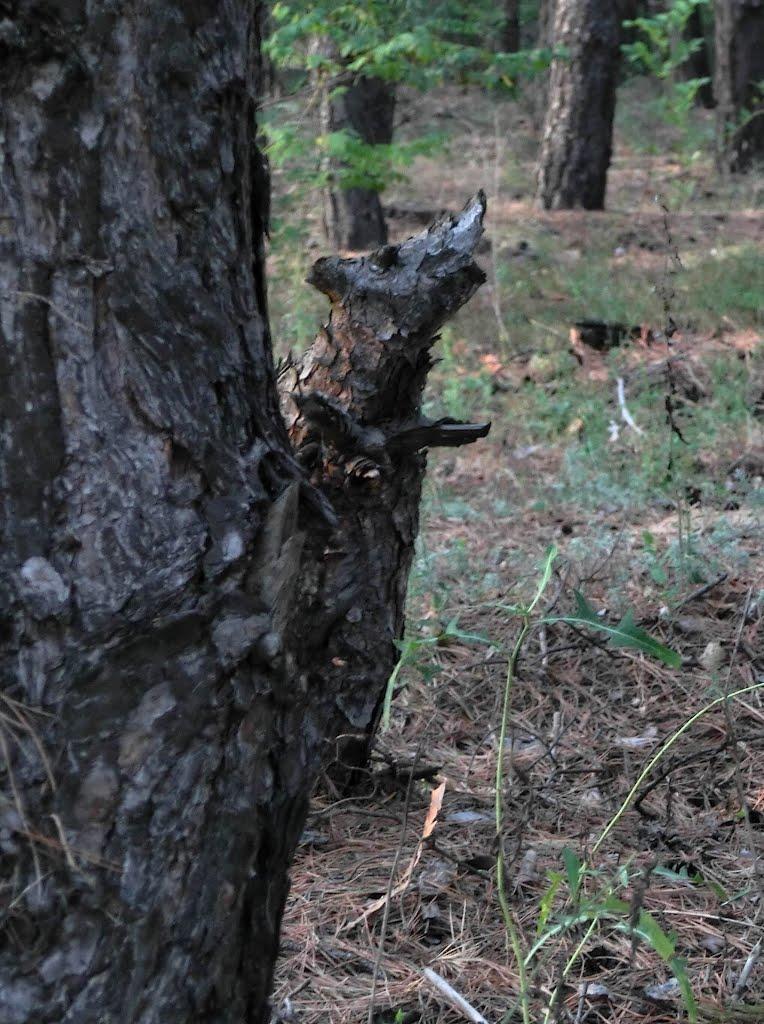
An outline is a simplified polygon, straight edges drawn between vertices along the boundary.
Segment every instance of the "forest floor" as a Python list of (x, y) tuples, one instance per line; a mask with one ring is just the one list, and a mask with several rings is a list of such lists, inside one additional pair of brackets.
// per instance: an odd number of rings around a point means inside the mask
[[(414, 643), (367, 783), (349, 800), (318, 792), (294, 868), (274, 1003), (280, 1021), (361, 1023), (369, 1017), (387, 1023), (485, 1021), (668, 1022), (693, 1018), (682, 985), (691, 987), (699, 1021), (764, 1020), (764, 343), (764, 175), (724, 183), (691, 145), (707, 145), (708, 115), (700, 115), (681, 139), (654, 125), (654, 98), (633, 86), (621, 102), (607, 212), (540, 213), (531, 203), (535, 141), (527, 111), (456, 90), (401, 104), (405, 135), (440, 122), (449, 138), (447, 150), (418, 158), (408, 178), (385, 195), (395, 239), (421, 229), (436, 211), (458, 209), (478, 186), (488, 192), (487, 240), (480, 257), (489, 281), (443, 335), (428, 394), (430, 412), (493, 422), (490, 437), (471, 448), (431, 456), (418, 554), (410, 591), (408, 636)], [(535, 626), (524, 643), (513, 682), (501, 784), (507, 897), (526, 967), (527, 1006), (496, 890), (495, 772), (509, 656), (521, 628), (516, 607), (534, 596), (549, 546), (559, 550), (537, 619), (570, 613), (576, 589), (612, 622), (630, 610), (643, 628), (682, 655), (678, 670), (559, 623)], [(272, 318), (277, 344), (303, 348), (323, 311), (320, 299), (294, 287), (306, 273), (315, 227), (305, 207), (271, 252)], [(589, 346), (574, 325), (581, 320), (617, 321), (630, 329), (622, 343), (605, 353)], [(446, 980), (474, 1009), (458, 1009), (424, 970)], [(673, 426), (666, 421), (666, 394), (673, 402)], [(290, 186), (277, 178), (277, 205)]]

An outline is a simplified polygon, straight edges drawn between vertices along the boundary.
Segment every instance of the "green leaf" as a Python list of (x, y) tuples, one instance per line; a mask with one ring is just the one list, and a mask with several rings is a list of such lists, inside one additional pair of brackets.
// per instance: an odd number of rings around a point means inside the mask
[(608, 895), (601, 905), (602, 911), (611, 916), (617, 916), (628, 915), (631, 909), (628, 902), (613, 895)]
[(682, 868), (681, 872), (676, 872), (668, 868), (659, 865), (654, 870), (654, 874), (673, 882), (696, 884), (697, 876), (690, 877), (686, 868)]
[(558, 554), (558, 550), (555, 545), (551, 545), (546, 552), (541, 579), (535, 596), (528, 609), (528, 615), (532, 612), (546, 589), (551, 579), (554, 563)]
[(544, 621), (586, 626), (606, 635), (611, 646), (618, 648), (628, 648), (640, 651), (656, 659), (673, 668), (680, 668), (681, 658), (677, 652), (662, 644), (636, 625), (631, 610), (627, 612), (617, 626), (612, 625), (598, 616), (581, 592), (576, 590), (576, 615), (558, 617)]
[(676, 941), (674, 935), (666, 933), (655, 919), (646, 910), (640, 910), (637, 924), (633, 928), (626, 922), (618, 924), (618, 931), (632, 932), (647, 942), (650, 946), (670, 968), (678, 983), (689, 1019), (694, 1024), (698, 1018), (697, 1005), (687, 973), (684, 960), (676, 955)]
[(466, 632), (458, 628), (458, 618), (455, 617), (448, 623), (439, 640), (443, 638), (451, 638), (461, 640), (468, 643), (481, 643), (491, 645), (491, 639), (482, 634)]
[(562, 856), (571, 895), (575, 900), (578, 896), (582, 875), (582, 863), (574, 851), (567, 847), (562, 850)]
[(563, 880), (563, 876), (558, 872), (549, 872), (550, 884), (540, 900), (536, 933), (537, 937), (542, 934), (551, 913), (555, 897)]
[(669, 962), (675, 953), (675, 941), (661, 927), (655, 919), (646, 910), (640, 910), (638, 922), (634, 929), (641, 937), (645, 939), (654, 950), (664, 961)]
[(684, 960), (678, 957), (674, 957), (669, 961), (669, 965), (679, 985), (690, 1022), (693, 1024), (698, 1021), (698, 1008), (687, 973)]

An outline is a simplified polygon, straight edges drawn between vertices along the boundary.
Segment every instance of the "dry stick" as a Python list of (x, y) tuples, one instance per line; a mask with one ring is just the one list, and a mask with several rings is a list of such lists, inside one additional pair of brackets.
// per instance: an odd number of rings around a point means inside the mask
[[(500, 288), (498, 271), (497, 246), (493, 243), (490, 248), (492, 276), (491, 300), (500, 342), (504, 345), (510, 340), (504, 322), (503, 312), (501, 306)], [(498, 108), (494, 112), (494, 152), (493, 185), (494, 194), (491, 200), (497, 205), (499, 201), (501, 185), (500, 174), (503, 163), (505, 137), (499, 130), (499, 121)]]
[(542, 657), (541, 658), (541, 665), (543, 670), (548, 669), (549, 659), (549, 651), (547, 637), (546, 625), (542, 625), (539, 631), (539, 646)]
[(748, 712), (750, 716), (754, 718), (758, 721), (764, 723), (764, 715), (763, 713), (746, 702), (741, 700), (738, 703)]
[(12, 732), (17, 725), (23, 728), (30, 736), (39, 754), (47, 775), (52, 790), (55, 794), (57, 788), (50, 763), (41, 740), (33, 725), (27, 719), (22, 710), (23, 706), (12, 700), (4, 698), (5, 702), (16, 718), (12, 719), (7, 715), (0, 711), (0, 720), (7, 722)]
[(445, 998), (454, 1008), (475, 1024), (488, 1024), (485, 1018), (459, 993), (449, 984), (430, 968), (424, 968), (422, 972), (425, 977)]
[(47, 305), (50, 310), (63, 320), (78, 328), (84, 332), (90, 332), (90, 328), (70, 316), (45, 295), (27, 291), (22, 291), (13, 289), (6, 293), (3, 297), (7, 296), (22, 300), (26, 302), (33, 301), (37, 301)]
[(31, 882), (20, 892), (14, 898), (2, 912), (3, 916), (7, 917), (10, 913), (24, 898), (31, 890), (40, 885), (54, 873), (50, 870), (39, 878), (35, 879)]
[(510, 707), (515, 683), (517, 666), (524, 641), (531, 627), (530, 616), (541, 591), (523, 617), (521, 629), (509, 659), (502, 707), (497, 756), (495, 783), (495, 824), (497, 844), (496, 869), (497, 894), (503, 921), (517, 965), (519, 974), (520, 1002), (524, 1024), (530, 1024), (530, 1009), (528, 1003), (528, 990), (524, 959), (519, 934), (506, 893), (503, 836), (503, 786), (505, 781), (504, 766), (505, 747), (509, 722)]
[(746, 987), (751, 974), (761, 954), (762, 948), (762, 939), (759, 939), (751, 951), (742, 970), (734, 989), (732, 997), (734, 1001), (741, 996)]
[(5, 733), (5, 727), (0, 724), (0, 751), (5, 762), (9, 782), (17, 812), (23, 828), (17, 830), (27, 836), (35, 869), (36, 880), (40, 882), (42, 875), (37, 849), (33, 838), (30, 838), (31, 832), (27, 819), (23, 802), (17, 786)]
[(565, 341), (567, 338), (564, 332), (555, 329), (539, 320), (526, 316), (525, 320), (532, 325), (537, 327), (556, 337)]
[(625, 386), (623, 377), (617, 377), (617, 395), (622, 419), (626, 424), (630, 428), (639, 435), (643, 436), (644, 432), (635, 421), (626, 404)]
[(78, 866), (72, 852), (71, 848), (67, 839), (63, 825), (60, 816), (56, 813), (49, 815), (56, 826), (68, 866), (73, 870), (78, 870)]
[(579, 998), (575, 1020), (574, 1024), (581, 1024), (587, 995), (589, 986), (589, 982), (585, 981), (581, 987), (579, 994)]
[(718, 577), (693, 592), (677, 604), (674, 610), (677, 611), (689, 604), (703, 597), (719, 585), (727, 580), (728, 576), (728, 572), (722, 572)]

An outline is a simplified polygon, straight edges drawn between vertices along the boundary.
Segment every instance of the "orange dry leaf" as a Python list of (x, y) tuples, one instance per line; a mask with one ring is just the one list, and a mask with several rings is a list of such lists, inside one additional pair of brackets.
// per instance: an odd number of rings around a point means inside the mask
[(437, 822), (437, 818), (441, 808), (447, 780), (431, 792), (430, 803), (423, 827), (422, 834), (412, 858), (398, 883), (385, 894), (372, 902), (362, 914), (345, 925), (341, 930), (342, 932), (350, 930), (384, 907), (388, 900), (396, 897), (402, 894), (408, 886), (414, 870), (421, 859), (424, 841), (431, 835)]
[(503, 365), (495, 353), (488, 353), (480, 356), (480, 363), (486, 371), (495, 376), (501, 373), (504, 369)]
[[(422, 840), (428, 838), (434, 830), (438, 815), (441, 809), (446, 785), (445, 779), (437, 788), (432, 791), (430, 803), (423, 827), (422, 836)], [(421, 851), (421, 841), (419, 845)]]

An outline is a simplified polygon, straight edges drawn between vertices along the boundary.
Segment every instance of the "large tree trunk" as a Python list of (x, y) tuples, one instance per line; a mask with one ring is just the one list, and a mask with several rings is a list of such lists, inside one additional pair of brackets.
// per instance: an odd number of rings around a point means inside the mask
[[(356, 479), (346, 461), (348, 502), (316, 471), (313, 486), (292, 451), (280, 410), (268, 334), (262, 247), (269, 182), (254, 140), (258, 92), (258, 9), (246, 0), (214, 4), (166, 0), (119, 13), (101, 5), (5, 5), (0, 48), (0, 421), (0, 671), (0, 838), (4, 927), (0, 956), (0, 1021), (7, 1024), (252, 1024), (264, 1021), (290, 862), (317, 769), (350, 709), (368, 700), (364, 660), (343, 639), (348, 622), (361, 629), (373, 537), (360, 552), (342, 548), (351, 494), (360, 492), (358, 522), (366, 521), (374, 477)], [(416, 298), (418, 334), (395, 345), (387, 364), (394, 380), (422, 359), (440, 322), (480, 281), (470, 254), (480, 234), (481, 202), (419, 243), (423, 261), (368, 265), (368, 304), (341, 311), (344, 265), (322, 264), (316, 278), (335, 303), (332, 324), (376, 323), (386, 303), (395, 340), (395, 318)], [(367, 407), (365, 425), (389, 440), (370, 447), (385, 494), (401, 462), (386, 426), (397, 414), (381, 400)], [(398, 574), (389, 574), (391, 618), (399, 627), (407, 564), (402, 554)], [(347, 665), (325, 664), (333, 650), (346, 651)], [(414, 533), (417, 511), (401, 506)], [(346, 373), (345, 388), (363, 387)]]
[[(395, 93), (393, 85), (378, 78), (347, 73), (340, 82), (332, 81), (324, 90), (321, 106), (321, 133), (346, 132), (369, 145), (383, 145), (392, 143), (395, 105)], [(385, 244), (388, 236), (379, 192), (372, 188), (357, 185), (343, 186), (343, 179), (346, 169), (338, 159), (329, 158), (327, 162), (328, 182), (324, 190), (324, 224), (327, 238), (332, 247), (343, 250), (366, 250)]]
[(556, 0), (552, 36), (554, 45), (566, 49), (568, 56), (553, 60), (550, 76), (547, 104), (538, 170), (537, 199), (545, 209), (604, 208), (607, 174), (611, 157), (613, 120), (620, 53), (620, 6), (612, 0)]
[[(5, 935), (0, 958), (0, 1020), (15, 1024), (133, 1022), (152, 1024), (259, 1021), (264, 1014), (286, 885), (286, 867), (299, 833), (318, 741), (304, 732), (305, 699), (290, 651), (289, 597), (298, 582), (301, 536), (293, 513), (298, 473), (279, 414), (265, 310), (262, 212), (269, 188), (254, 140), (258, 73), (258, 27), (251, 2), (209, 4), (166, 0), (120, 13), (100, 5), (13, 5), (0, 42), (2, 141), (0, 220), (2, 487), (2, 717), (0, 728)], [(319, 515), (304, 505), (301, 525), (318, 527)]]
[(764, 79), (764, 0), (716, 0), (714, 7), (715, 15), (715, 57), (714, 90), (717, 106), (717, 151), (720, 167), (727, 172), (745, 171), (755, 161), (764, 158), (764, 102), (760, 86)]

